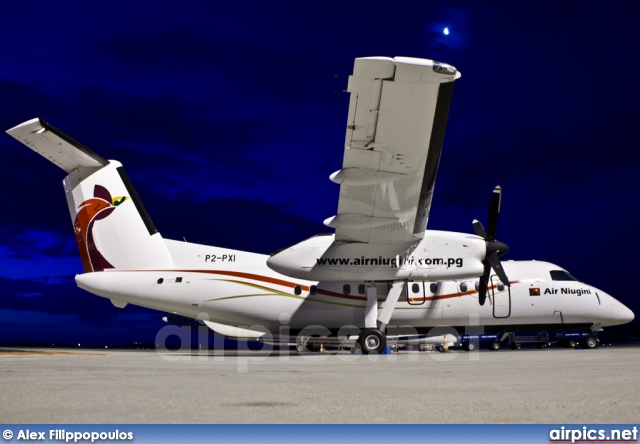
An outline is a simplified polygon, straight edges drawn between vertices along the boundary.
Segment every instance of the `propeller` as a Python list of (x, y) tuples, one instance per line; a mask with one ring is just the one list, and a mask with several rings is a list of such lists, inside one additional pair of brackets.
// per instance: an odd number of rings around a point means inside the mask
[(476, 234), (484, 239), (486, 244), (486, 255), (483, 261), (484, 271), (480, 278), (478, 291), (480, 306), (485, 304), (491, 269), (496, 273), (505, 286), (510, 287), (510, 282), (500, 262), (499, 257), (505, 254), (509, 251), (509, 247), (502, 242), (496, 240), (496, 233), (500, 211), (501, 195), (501, 186), (496, 186), (493, 191), (491, 198), (488, 214), (487, 228), (486, 232), (480, 221), (476, 220), (472, 222)]

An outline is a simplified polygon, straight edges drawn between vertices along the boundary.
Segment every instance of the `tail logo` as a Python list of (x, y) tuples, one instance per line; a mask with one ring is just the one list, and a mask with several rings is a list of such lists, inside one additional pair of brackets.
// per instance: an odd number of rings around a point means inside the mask
[(104, 187), (100, 185), (95, 185), (94, 190), (94, 197), (88, 199), (81, 203), (77, 209), (77, 214), (74, 221), (74, 230), (85, 272), (100, 271), (110, 268), (114, 268), (101, 253), (96, 246), (93, 234), (94, 225), (96, 221), (102, 220), (109, 216), (116, 208), (127, 200), (128, 196), (122, 196), (112, 197), (109, 191)]

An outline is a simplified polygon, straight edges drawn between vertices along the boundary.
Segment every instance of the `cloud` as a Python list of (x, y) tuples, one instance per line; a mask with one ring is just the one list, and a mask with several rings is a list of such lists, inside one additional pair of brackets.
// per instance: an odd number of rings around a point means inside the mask
[(3, 343), (23, 341), (36, 341), (105, 344), (118, 344), (135, 340), (152, 343), (158, 330), (165, 325), (161, 320), (163, 312), (130, 305), (122, 309), (115, 308), (107, 299), (92, 295), (76, 287), (73, 276), (67, 276), (66, 279), (8, 279), (0, 276), (0, 335)]
[[(10, 278), (0, 277), (0, 288), (2, 288), (1, 303), (3, 308), (19, 310), (34, 310), (52, 314), (71, 314), (79, 316), (99, 325), (119, 310), (114, 307), (108, 299), (92, 295), (76, 287), (74, 275), (52, 279), (36, 279)], [(146, 312), (146, 309), (139, 307), (133, 307), (127, 311), (134, 313)]]
[(82, 267), (79, 258), (75, 256), (67, 257), (56, 257), (36, 252), (30, 253), (28, 257), (16, 257), (13, 250), (3, 245), (0, 245), (0, 276), (13, 279), (38, 278), (44, 277), (53, 278), (66, 275), (73, 272), (82, 272)]
[[(127, 14), (112, 4), (47, 8), (47, 14), (34, 14), (17, 3), (5, 5), (6, 22), (0, 30), (0, 41), (6, 42), (0, 82), (0, 126), (5, 129), (38, 115), (104, 156), (122, 161), (162, 234), (169, 237), (266, 253), (326, 230), (319, 222), (336, 213), (338, 190), (326, 177), (341, 167), (348, 95), (344, 93), (354, 57), (380, 55), (436, 58), (456, 66), (463, 74), (455, 89), (429, 227), (471, 232), (470, 220), (485, 217), (490, 191), (498, 183), (505, 189), (499, 237), (512, 246), (511, 257), (551, 259), (584, 276), (593, 276), (615, 295), (627, 292), (609, 276), (633, 274), (633, 248), (628, 247), (638, 206), (637, 173), (640, 155), (637, 149), (640, 91), (636, 84), (640, 67), (633, 46), (640, 30), (631, 11), (587, 2), (582, 8), (559, 4), (550, 10), (526, 5), (400, 3), (394, 9), (364, 8), (358, 2), (332, 7), (318, 4), (256, 4), (248, 9), (239, 3), (186, 4), (174, 9), (152, 7), (143, 2), (127, 5)], [(51, 311), (51, 291), (72, 311), (81, 298), (101, 301), (102, 307), (82, 307), (82, 315), (95, 318), (109, 308), (108, 301), (87, 296), (72, 285), (72, 274), (80, 269), (61, 183), (65, 173), (7, 136), (0, 137), (2, 205), (0, 256), (3, 276), (41, 279), (2, 282), (2, 304), (10, 288), (9, 303), (39, 304)], [(442, 25), (452, 28), (447, 40), (440, 34)]]
[(295, 213), (291, 212), (286, 205), (276, 205), (260, 199), (238, 198), (215, 198), (197, 202), (179, 199), (171, 200), (152, 198), (145, 204), (160, 231), (165, 238), (180, 240), (184, 237), (190, 242), (226, 247), (241, 250), (268, 254), (278, 249), (289, 246), (311, 236), (328, 230), (318, 222), (310, 221)]
[(4, 232), (8, 235), (3, 239), (3, 243), (11, 252), (11, 256), (18, 259), (30, 259), (37, 256), (47, 256), (53, 258), (64, 258), (77, 254), (76, 244), (67, 236), (61, 236), (54, 232), (43, 230), (22, 229), (14, 227), (9, 228)]

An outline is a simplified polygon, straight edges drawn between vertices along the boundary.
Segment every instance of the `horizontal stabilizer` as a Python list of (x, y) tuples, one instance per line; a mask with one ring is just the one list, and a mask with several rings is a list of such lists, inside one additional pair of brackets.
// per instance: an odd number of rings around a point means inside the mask
[(82, 144), (50, 125), (40, 118), (35, 118), (14, 127), (5, 132), (69, 173), (81, 167), (100, 168), (108, 164), (108, 160), (97, 154)]

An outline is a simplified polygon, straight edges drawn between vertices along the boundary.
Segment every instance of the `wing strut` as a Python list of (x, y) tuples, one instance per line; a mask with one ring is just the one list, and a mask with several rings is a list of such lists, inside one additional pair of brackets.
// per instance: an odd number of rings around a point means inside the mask
[(378, 318), (380, 324), (379, 328), (384, 333), (401, 294), (405, 287), (405, 281), (394, 281), (385, 302)]
[(366, 284), (366, 295), (367, 301), (365, 311), (365, 328), (369, 329), (373, 329), (377, 328), (378, 308), (377, 294), (377, 290), (374, 283), (373, 282)]

